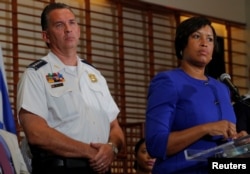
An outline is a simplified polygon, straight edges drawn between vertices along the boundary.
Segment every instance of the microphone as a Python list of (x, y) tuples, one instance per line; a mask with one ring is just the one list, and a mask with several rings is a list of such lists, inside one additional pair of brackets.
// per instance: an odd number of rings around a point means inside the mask
[(234, 100), (238, 101), (242, 99), (241, 98), (237, 87), (231, 82), (231, 78), (229, 74), (225, 73), (223, 73), (220, 77), (220, 81), (224, 83), (228, 86), (231, 91), (233, 95), (234, 96), (232, 96)]

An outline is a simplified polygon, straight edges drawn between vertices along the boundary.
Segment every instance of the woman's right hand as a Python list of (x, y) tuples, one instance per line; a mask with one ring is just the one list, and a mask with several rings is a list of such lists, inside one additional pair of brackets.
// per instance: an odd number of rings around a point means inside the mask
[(226, 120), (223, 120), (215, 122), (205, 124), (207, 130), (209, 135), (213, 136), (217, 136), (220, 135), (224, 137), (225, 139), (234, 138), (232, 139), (237, 138), (236, 125), (233, 123)]

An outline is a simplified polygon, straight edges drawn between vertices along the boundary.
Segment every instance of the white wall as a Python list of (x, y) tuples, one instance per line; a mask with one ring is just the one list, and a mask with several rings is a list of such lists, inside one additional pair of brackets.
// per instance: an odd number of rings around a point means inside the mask
[(179, 9), (191, 12), (202, 14), (209, 16), (228, 20), (242, 23), (246, 23), (247, 19), (246, 18), (247, 15), (245, 10), (250, 9), (246, 7), (247, 5), (246, 1), (250, 1), (248, 0), (141, 0), (143, 1), (160, 5), (166, 6), (172, 8)]

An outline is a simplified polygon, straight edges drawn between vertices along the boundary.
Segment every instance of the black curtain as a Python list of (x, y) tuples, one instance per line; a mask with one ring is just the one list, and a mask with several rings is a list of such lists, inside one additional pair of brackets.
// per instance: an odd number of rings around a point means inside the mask
[(219, 78), (221, 74), (225, 73), (225, 69), (224, 54), (224, 41), (223, 37), (217, 37), (218, 46), (218, 50), (213, 54), (213, 57), (209, 64), (207, 65), (206, 70), (206, 74), (213, 77), (217, 79)]

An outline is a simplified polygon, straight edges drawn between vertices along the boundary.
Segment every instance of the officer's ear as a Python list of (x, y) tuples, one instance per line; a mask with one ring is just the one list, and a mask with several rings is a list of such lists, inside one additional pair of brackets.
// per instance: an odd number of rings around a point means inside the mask
[(49, 35), (47, 31), (42, 31), (42, 37), (44, 41), (48, 44), (50, 43), (50, 39)]
[(46, 31), (42, 31), (42, 37), (47, 46), (49, 47), (50, 42), (50, 38), (48, 32)]

